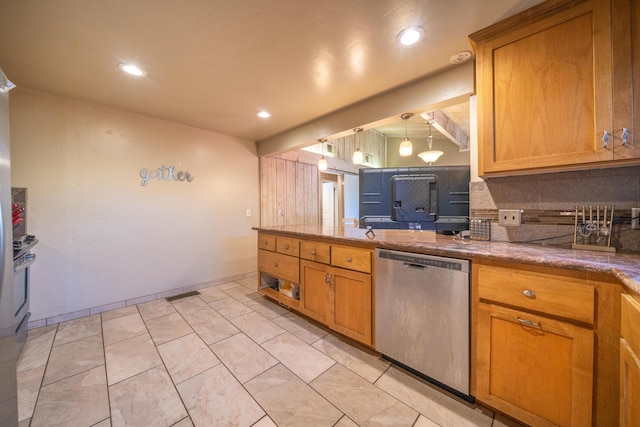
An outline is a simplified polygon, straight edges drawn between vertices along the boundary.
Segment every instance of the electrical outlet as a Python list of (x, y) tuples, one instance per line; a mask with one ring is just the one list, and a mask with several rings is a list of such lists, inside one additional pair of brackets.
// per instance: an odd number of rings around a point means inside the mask
[(634, 229), (640, 229), (640, 208), (632, 208), (631, 217), (631, 228)]
[(252, 211), (251, 213), (251, 209), (247, 208), (249, 209), (246, 209), (246, 215), (247, 217), (251, 217)]
[(499, 209), (499, 219), (498, 224), (501, 226), (520, 226), (521, 222), (522, 210)]

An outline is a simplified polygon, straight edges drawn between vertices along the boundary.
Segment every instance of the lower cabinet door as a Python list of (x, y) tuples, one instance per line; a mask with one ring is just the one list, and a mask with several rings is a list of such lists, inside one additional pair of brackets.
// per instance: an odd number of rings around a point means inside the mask
[(640, 359), (633, 352), (627, 343), (625, 339), (621, 339), (620, 355), (621, 363), (621, 382), (620, 386), (621, 390), (620, 411), (620, 426), (627, 427), (635, 427), (640, 426)]
[(589, 329), (569, 323), (492, 304), (480, 303), (478, 311), (476, 377), (476, 399), (485, 403), (532, 426), (591, 426), (592, 420), (594, 333)]
[(313, 319), (327, 325), (330, 323), (328, 317), (329, 312), (331, 287), (330, 280), (330, 267), (326, 265), (301, 259), (300, 264), (301, 300), (300, 311)]
[(333, 267), (332, 271), (331, 284), (333, 292), (330, 309), (333, 311), (329, 317), (332, 321), (330, 327), (340, 333), (369, 346), (373, 346), (372, 339), (372, 296), (371, 275), (364, 273), (341, 269)]

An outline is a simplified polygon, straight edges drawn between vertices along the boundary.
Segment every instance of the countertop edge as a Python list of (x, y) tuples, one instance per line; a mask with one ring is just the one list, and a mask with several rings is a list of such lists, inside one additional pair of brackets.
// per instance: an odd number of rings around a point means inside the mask
[(303, 238), (356, 245), (373, 249), (380, 248), (463, 258), (468, 259), (483, 259), (501, 261), (510, 261), (536, 265), (597, 273), (610, 274), (616, 278), (628, 289), (640, 296), (640, 255), (628, 254), (614, 254), (519, 243), (465, 240), (451, 236), (437, 235), (431, 232), (415, 232), (408, 230), (374, 230), (375, 237), (370, 238), (365, 234), (366, 230), (353, 228), (306, 226), (252, 227), (255, 231), (291, 237)]

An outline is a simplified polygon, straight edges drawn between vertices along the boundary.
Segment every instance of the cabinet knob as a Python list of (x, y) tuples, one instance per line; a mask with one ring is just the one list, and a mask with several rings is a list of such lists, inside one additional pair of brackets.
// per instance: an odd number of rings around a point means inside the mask
[(604, 148), (608, 148), (609, 136), (609, 135), (608, 131), (605, 130), (602, 137), (603, 145)]
[(535, 297), (535, 291), (527, 289), (525, 289), (524, 291), (523, 289), (523, 293), (526, 297), (534, 299)]
[(287, 250), (289, 249), (289, 245), (287, 243), (285, 246), (284, 244), (284, 249)]
[(330, 284), (331, 282), (331, 278), (329, 273), (326, 273), (325, 278), (325, 283)]
[(311, 254), (315, 256), (316, 255), (316, 251), (314, 249), (313, 251), (312, 249)]
[(352, 262), (352, 258), (351, 257), (347, 257), (346, 260), (348, 262)]
[(274, 262), (274, 267), (278, 267), (278, 263), (276, 262)]
[(623, 145), (626, 145), (628, 141), (629, 132), (627, 128), (623, 128), (622, 130), (621, 137)]
[(532, 327), (539, 327), (541, 326), (540, 323), (531, 321), (526, 319), (522, 319), (518, 315), (517, 320), (521, 325)]

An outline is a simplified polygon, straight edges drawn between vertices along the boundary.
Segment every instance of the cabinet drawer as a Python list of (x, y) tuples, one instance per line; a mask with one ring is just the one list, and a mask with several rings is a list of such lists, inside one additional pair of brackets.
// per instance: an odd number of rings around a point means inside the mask
[(640, 303), (630, 295), (623, 294), (621, 302), (621, 335), (635, 354), (640, 355)]
[(264, 250), (258, 250), (258, 269), (261, 271), (280, 279), (288, 280), (294, 283), (299, 283), (299, 258)]
[(480, 299), (499, 303), (570, 319), (590, 324), (594, 324), (594, 304), (595, 292), (594, 287), (577, 278), (538, 272), (491, 266), (479, 266), (477, 270), (478, 292)]
[(258, 236), (258, 248), (261, 249), (271, 251), (276, 251), (276, 238), (275, 236), (260, 234)]
[(371, 273), (371, 262), (372, 254), (370, 250), (349, 247), (335, 246), (331, 246), (331, 264), (334, 266), (367, 273)]
[(297, 257), (299, 256), (299, 240), (290, 238), (278, 237), (276, 245), (277, 252)]
[(330, 264), (330, 245), (325, 243), (321, 243), (312, 241), (301, 241), (300, 246), (300, 256), (301, 258), (310, 260), (326, 264)]

